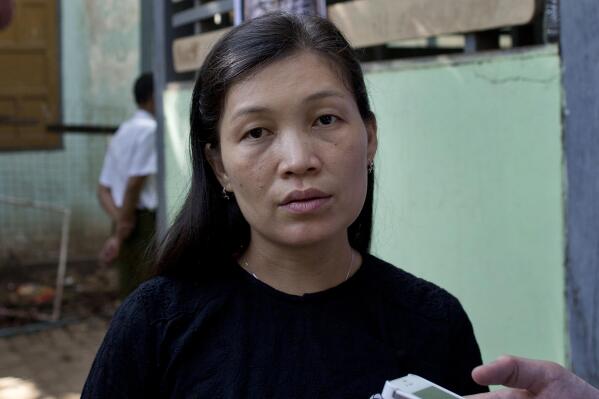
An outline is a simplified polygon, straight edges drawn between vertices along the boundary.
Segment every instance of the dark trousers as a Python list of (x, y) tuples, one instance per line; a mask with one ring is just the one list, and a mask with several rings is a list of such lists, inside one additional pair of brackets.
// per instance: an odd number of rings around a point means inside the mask
[(156, 222), (156, 215), (155, 211), (143, 210), (136, 210), (136, 224), (130, 236), (122, 243), (116, 263), (119, 271), (119, 288), (121, 297), (124, 298), (129, 294), (142, 282), (149, 277), (151, 270), (151, 261), (150, 252), (154, 247), (155, 226)]

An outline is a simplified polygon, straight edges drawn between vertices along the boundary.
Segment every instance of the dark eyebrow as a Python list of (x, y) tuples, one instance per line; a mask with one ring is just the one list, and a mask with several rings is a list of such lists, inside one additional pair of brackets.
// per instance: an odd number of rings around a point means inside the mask
[[(306, 102), (310, 102), (318, 100), (325, 98), (332, 97), (345, 98), (344, 94), (341, 92), (333, 90), (324, 90), (312, 94), (306, 97), (303, 101)], [(242, 116), (250, 114), (254, 114), (268, 112), (270, 109), (264, 106), (247, 106), (249, 107), (244, 107), (238, 110), (232, 115), (231, 120), (234, 120)]]
[(341, 92), (333, 90), (324, 90), (310, 95), (303, 100), (306, 102), (313, 101), (329, 97), (334, 97), (345, 98), (344, 94)]
[(240, 109), (232, 115), (231, 120), (234, 120), (242, 116), (244, 116), (250, 114), (261, 113), (266, 112), (270, 109), (269, 108), (261, 106), (248, 106), (250, 107), (245, 107)]

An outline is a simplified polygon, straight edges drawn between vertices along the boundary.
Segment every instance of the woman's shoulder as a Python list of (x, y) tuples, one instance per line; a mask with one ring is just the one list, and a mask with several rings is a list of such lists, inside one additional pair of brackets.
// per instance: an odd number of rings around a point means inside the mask
[(184, 314), (195, 314), (212, 302), (222, 300), (230, 290), (230, 282), (225, 280), (212, 277), (200, 278), (186, 278), (178, 276), (160, 275), (151, 278), (143, 283), (130, 295), (125, 300), (121, 306), (121, 310), (128, 313), (132, 311), (143, 311), (152, 322), (158, 322), (168, 320)]
[(458, 299), (446, 290), (431, 282), (416, 276), (402, 269), (372, 255), (368, 254), (365, 259), (368, 264), (371, 288), (376, 290), (390, 306), (403, 309), (409, 313), (420, 317), (444, 321), (455, 319), (457, 313), (462, 313), (463, 309)]

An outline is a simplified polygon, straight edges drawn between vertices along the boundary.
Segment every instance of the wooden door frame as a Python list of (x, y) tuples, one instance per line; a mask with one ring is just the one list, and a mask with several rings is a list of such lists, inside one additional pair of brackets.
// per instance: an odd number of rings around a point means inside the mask
[[(48, 121), (48, 124), (55, 123), (63, 120), (62, 66), (62, 25), (61, 0), (54, 0), (54, 26), (53, 31), (55, 44), (48, 55), (50, 59), (55, 60), (52, 64), (53, 71), (52, 75), (55, 80), (55, 86), (56, 94), (55, 98), (48, 96), (48, 103), (54, 111), (54, 117), (57, 120)], [(52, 151), (64, 149), (64, 141), (62, 136), (57, 136), (55, 143), (47, 143), (39, 145), (31, 145), (26, 143), (22, 143), (13, 147), (8, 147), (0, 146), (0, 154), (19, 152)], [(17, 11), (18, 4), (15, 7), (15, 14)], [(12, 22), (15, 23), (16, 15)]]

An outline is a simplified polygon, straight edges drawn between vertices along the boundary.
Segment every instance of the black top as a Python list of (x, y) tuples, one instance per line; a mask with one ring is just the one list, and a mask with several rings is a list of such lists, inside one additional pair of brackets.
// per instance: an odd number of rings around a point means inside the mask
[(325, 291), (301, 296), (285, 294), (259, 281), (233, 262), (222, 267), (222, 272), (200, 283), (171, 277), (156, 277), (145, 283), (126, 299), (116, 313), (94, 362), (81, 398), (321, 398), (325, 399), (365, 398), (381, 392), (385, 382), (411, 373), (419, 375), (462, 395), (488, 391), (473, 382), (469, 372), (482, 361), (469, 319), (457, 299), (439, 287), (416, 277), (370, 255), (366, 255), (360, 269), (346, 282)]

